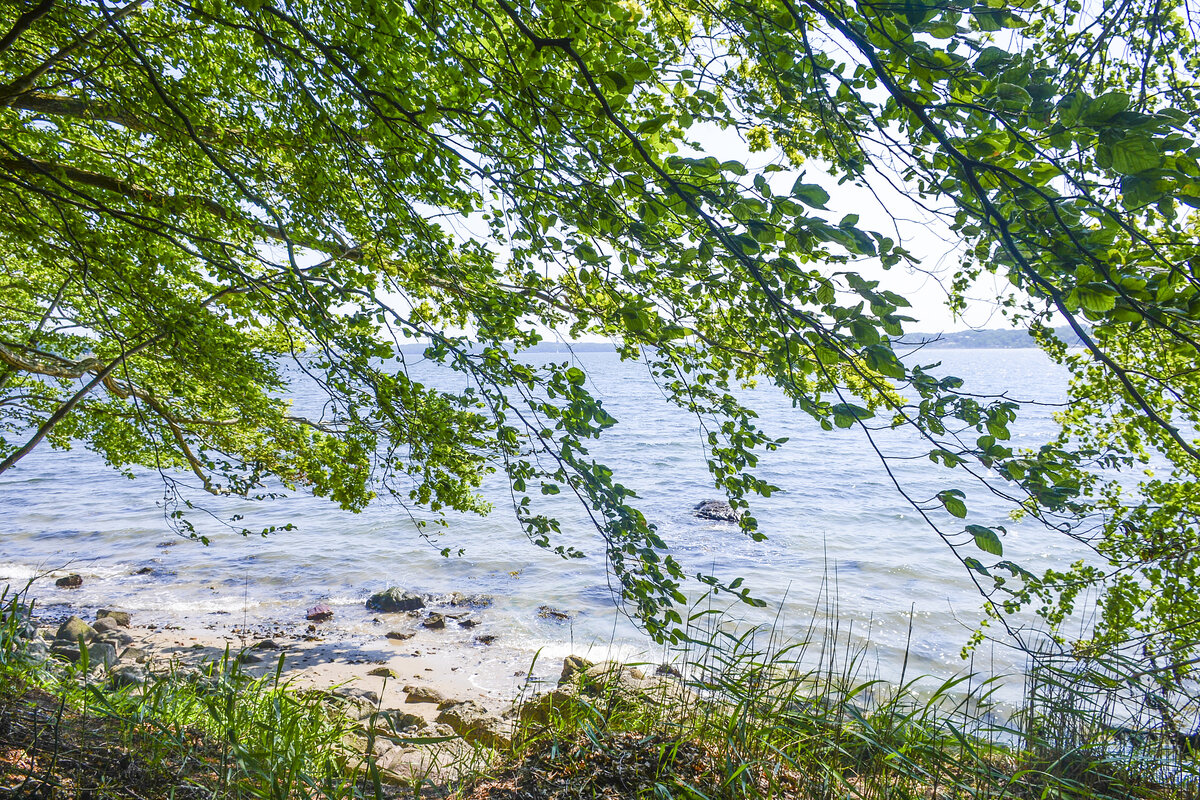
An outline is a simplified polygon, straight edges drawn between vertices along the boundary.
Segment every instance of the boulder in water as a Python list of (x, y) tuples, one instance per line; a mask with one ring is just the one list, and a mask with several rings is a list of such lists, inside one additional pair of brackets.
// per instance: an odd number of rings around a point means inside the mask
[(693, 506), (693, 515), (702, 519), (725, 522), (739, 522), (740, 514), (730, 506), (728, 502), (721, 500), (710, 500), (703, 501)]
[(419, 610), (425, 606), (423, 598), (419, 595), (405, 591), (397, 587), (392, 587), (384, 591), (373, 594), (366, 602), (366, 608), (386, 613), (393, 613)]
[(56, 586), (62, 588), (77, 588), (83, 585), (83, 580), (81, 575), (73, 573), (64, 577), (57, 579), (55, 583)]

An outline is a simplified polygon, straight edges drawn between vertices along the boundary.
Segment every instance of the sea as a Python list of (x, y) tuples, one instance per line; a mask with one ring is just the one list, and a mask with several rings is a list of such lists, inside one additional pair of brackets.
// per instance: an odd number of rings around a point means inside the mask
[[(165, 517), (163, 477), (142, 468), (129, 480), (82, 446), (63, 452), (41, 447), (0, 479), (0, 586), (36, 579), (32, 592), (44, 612), (119, 607), (161, 624), (224, 630), (279, 621), (302, 626), (307, 607), (327, 603), (336, 616), (320, 630), (323, 637), (379, 635), (380, 617), (363, 606), (369, 594), (393, 586), (443, 599), (455, 592), (493, 597), (476, 630), (447, 632), (464, 640), (490, 630), (504, 646), (550, 662), (574, 651), (659, 662), (679, 656), (676, 648), (651, 641), (615, 595), (601, 540), (576, 500), (534, 497), (563, 524), (559, 543), (576, 546), (589, 557), (567, 560), (531, 544), (514, 518), (511, 492), (501, 473), (491, 476), (481, 490), (495, 509), (485, 516), (452, 514), (444, 527), (418, 532), (415, 522), (430, 515), (384, 500), (356, 514), (298, 491), (267, 502), (212, 498), (197, 490), (192, 519), (209, 544), (179, 536)], [(723, 593), (713, 597), (695, 580), (685, 586), (696, 630), (723, 631), (766, 648), (836, 637), (871, 674), (944, 676), (970, 669), (981, 674), (1021, 674), (1027, 658), (993, 623), (984, 641), (964, 657), (964, 646), (983, 618), (983, 597), (950, 545), (989, 564), (999, 559), (975, 548), (963, 524), (1004, 525), (1004, 558), (1035, 572), (1088, 556), (1077, 544), (1034, 522), (1012, 520), (1013, 504), (991, 491), (1007, 489), (996, 475), (969, 476), (930, 462), (926, 446), (910, 430), (876, 430), (873, 444), (859, 429), (825, 431), (766, 382), (739, 391), (767, 434), (789, 439), (777, 452), (765, 453), (755, 473), (780, 490), (751, 504), (766, 541), (753, 541), (732, 524), (698, 519), (692, 509), (699, 501), (721, 498), (709, 479), (701, 421), (670, 404), (644, 364), (620, 360), (613, 352), (575, 352), (526, 353), (530, 363), (567, 362), (586, 370), (589, 388), (619, 422), (591, 450), (638, 498), (637, 503), (690, 575), (703, 573), (742, 583), (767, 606), (754, 609)], [(908, 357), (940, 374), (962, 377), (965, 391), (1024, 402), (1013, 428), (1013, 446), (1035, 448), (1054, 435), (1053, 415), (1066, 400), (1067, 374), (1037, 349), (927, 349)], [(432, 386), (459, 387), (463, 377), (410, 356), (410, 373)], [(940, 510), (933, 498), (947, 487), (964, 490), (970, 515), (961, 521)], [(266, 536), (244, 536), (222, 523), (235, 515), (251, 530), (294, 525)], [(78, 572), (85, 582), (78, 589), (58, 589), (53, 577)], [(909, 501), (925, 506), (947, 541)], [(1037, 632), (1035, 617), (1021, 621)]]

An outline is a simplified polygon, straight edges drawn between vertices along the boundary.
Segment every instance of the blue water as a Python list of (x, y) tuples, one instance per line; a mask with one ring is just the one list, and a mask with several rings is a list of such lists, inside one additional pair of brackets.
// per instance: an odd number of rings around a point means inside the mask
[[(422, 540), (406, 510), (383, 502), (357, 515), (301, 493), (269, 504), (195, 496), (219, 517), (242, 514), (249, 529), (293, 523), (297, 529), (263, 538), (238, 536), (199, 513), (192, 517), (213, 542), (207, 546), (175, 536), (163, 518), (163, 479), (146, 469), (129, 481), (82, 448), (63, 453), (42, 448), (0, 479), (0, 584), (41, 572), (69, 570), (84, 575), (84, 587), (67, 592), (42, 579), (35, 593), (43, 604), (114, 605), (177, 624), (230, 626), (273, 619), (296, 621), (316, 602), (328, 602), (339, 612), (330, 632), (368, 631), (372, 616), (361, 604), (370, 593), (394, 584), (423, 593), (484, 592), (498, 599), (482, 618), (511, 647), (560, 653), (598, 642), (628, 651), (655, 650), (612, 602), (600, 539), (579, 507), (564, 497), (548, 498), (545, 506), (563, 519), (563, 540), (589, 553), (585, 561), (565, 561), (528, 543), (514, 519), (506, 486), (497, 475), (483, 489), (496, 508), (489, 517), (454, 516), (432, 541)], [(980, 617), (981, 599), (957, 559), (900, 494), (860, 430), (825, 432), (769, 385), (744, 392), (768, 435), (790, 437), (780, 452), (765, 454), (756, 473), (783, 490), (752, 505), (767, 541), (755, 544), (730, 525), (696, 520), (689, 511), (698, 500), (717, 496), (709, 480), (698, 420), (667, 404), (645, 368), (604, 353), (529, 355), (530, 360), (574, 361), (592, 376), (591, 388), (620, 422), (591, 451), (642, 497), (640, 504), (690, 573), (711, 572), (728, 579), (739, 576), (770, 606), (760, 613), (739, 605), (730, 613), (749, 622), (775, 619), (784, 635), (801, 636), (814, 616), (823, 624), (835, 604), (837, 625), (856, 642), (870, 641), (869, 653), (887, 672), (900, 659), (912, 624), (909, 670), (940, 673), (963, 666), (958, 652)], [(1014, 444), (1034, 448), (1051, 436), (1053, 404), (1064, 401), (1067, 376), (1037, 350), (926, 350), (921, 362), (943, 361), (939, 372), (961, 376), (968, 390), (1048, 403), (1024, 411), (1015, 426)], [(1004, 555), (1032, 569), (1077, 558), (1080, 551), (1036, 525), (1007, 523), (1008, 507), (962, 476), (918, 456), (926, 450), (909, 431), (880, 431), (877, 439), (896, 480), (915, 498), (926, 501), (948, 485), (967, 489), (973, 521), (1008, 524)], [(985, 657), (1001, 671), (1019, 667), (1020, 657), (989, 646)], [(462, 381), (418, 363), (413, 375), (430, 383)], [(543, 604), (578, 614), (568, 623), (544, 619), (536, 613)], [(945, 512), (934, 515), (952, 533), (963, 528)], [(442, 547), (466, 548), (463, 556), (440, 557)], [(968, 544), (963, 554), (988, 558)]]

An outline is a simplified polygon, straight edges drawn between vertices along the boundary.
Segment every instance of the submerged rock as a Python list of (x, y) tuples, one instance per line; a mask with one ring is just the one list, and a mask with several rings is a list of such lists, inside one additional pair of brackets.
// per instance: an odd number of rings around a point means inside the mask
[(387, 639), (398, 641), (404, 641), (412, 638), (415, 636), (415, 632), (396, 631), (389, 631), (386, 635)]
[(77, 588), (83, 585), (83, 580), (81, 575), (73, 573), (64, 577), (57, 579), (55, 583), (56, 586), (62, 588)]
[(703, 519), (726, 522), (739, 522), (740, 514), (731, 507), (728, 502), (721, 500), (710, 500), (703, 501), (693, 506), (693, 516)]
[(564, 621), (569, 620), (575, 616), (576, 612), (568, 611), (564, 611), (545, 605), (538, 607), (538, 616), (545, 619), (549, 619), (559, 621)]
[(491, 595), (483, 594), (467, 594), (456, 591), (451, 593), (449, 600), (449, 605), (457, 607), (464, 607), (483, 608), (491, 606), (495, 600)]
[(366, 602), (366, 608), (386, 613), (393, 613), (419, 610), (425, 606), (425, 602), (421, 596), (401, 589), (397, 587), (392, 587), (384, 591), (376, 593), (370, 596)]

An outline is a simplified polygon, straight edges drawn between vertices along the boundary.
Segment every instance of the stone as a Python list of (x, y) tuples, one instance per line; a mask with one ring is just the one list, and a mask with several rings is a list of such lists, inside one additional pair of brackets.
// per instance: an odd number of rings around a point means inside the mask
[(386, 666), (382, 666), (373, 669), (368, 672), (368, 675), (372, 676), (388, 678), (399, 678), (398, 674), (392, 669)]
[(382, 713), (383, 716), (394, 731), (421, 729), (428, 725), (427, 721), (419, 715), (400, 710), (392, 709)]
[(106, 632), (99, 635), (96, 640), (112, 644), (115, 646), (122, 647), (132, 644), (135, 639), (129, 634), (119, 630)]
[(554, 716), (565, 717), (574, 708), (584, 709), (584, 702), (581, 698), (578, 687), (574, 686), (561, 686), (549, 692), (536, 695), (521, 705), (518, 714), (522, 721), (540, 724), (548, 724)]
[(482, 634), (475, 637), (474, 642), (484, 645), (490, 645), (496, 641), (497, 637), (495, 634)]
[(465, 628), (472, 628), (478, 626), (480, 623), (479, 619), (469, 618), (458, 621), (458, 626)]
[(446, 625), (445, 617), (442, 613), (432, 612), (421, 623), (425, 628), (432, 629), (444, 629)]
[(62, 588), (77, 588), (83, 585), (83, 581), (82, 576), (78, 574), (73, 573), (55, 581), (55, 586)]
[(585, 693), (593, 695), (606, 694), (631, 698), (645, 694), (663, 686), (661, 681), (647, 680), (645, 674), (639, 669), (612, 662), (605, 662), (591, 667), (575, 678)]
[(117, 621), (109, 617), (98, 618), (92, 626), (95, 631), (99, 634), (111, 631), (115, 631), (121, 628)]
[(46, 660), (50, 654), (50, 645), (45, 641), (38, 639), (33, 639), (26, 644), (24, 652), (29, 659), (40, 662)]
[(392, 587), (384, 591), (376, 593), (370, 596), (366, 602), (366, 608), (386, 613), (392, 613), (412, 611), (424, 608), (425, 604), (423, 598), (419, 595), (404, 591), (397, 587)]
[(89, 666), (93, 668), (100, 667), (107, 670), (116, 665), (118, 661), (118, 656), (116, 646), (108, 642), (100, 641), (95, 641), (87, 647)]
[(373, 691), (359, 688), (342, 686), (333, 690), (333, 697), (342, 704), (348, 716), (358, 720), (369, 719), (378, 712), (380, 700), (378, 693)]
[(263, 663), (265, 660), (263, 656), (245, 650), (237, 654), (237, 661), (241, 664), (254, 664)]
[(65, 641), (56, 641), (50, 648), (51, 654), (61, 659), (75, 663), (80, 659), (81, 653), (79, 646)]
[(373, 706), (377, 706), (380, 701), (380, 697), (378, 693), (372, 690), (353, 687), (342, 686), (334, 689), (332, 693), (336, 698), (347, 699), (361, 700)]
[(110, 683), (116, 688), (122, 688), (140, 686), (145, 684), (148, 679), (148, 673), (144, 666), (136, 665), (128, 665), (115, 668), (110, 675)]
[(322, 622), (330, 620), (334, 617), (334, 612), (328, 605), (322, 604), (317, 604), (307, 610), (306, 615), (307, 620), (315, 622)]
[(511, 725), (498, 717), (490, 713), (482, 706), (473, 700), (455, 704), (441, 711), (435, 720), (439, 723), (449, 725), (455, 732), (469, 742), (497, 749), (504, 749), (511, 746)]
[(416, 634), (413, 632), (391, 631), (386, 634), (387, 639), (399, 641), (404, 641), (413, 638)]
[(280, 645), (272, 639), (265, 639), (255, 643), (250, 649), (260, 651), (267, 650), (281, 650)]
[(564, 621), (569, 620), (575, 616), (577, 612), (563, 611), (547, 605), (543, 605), (538, 608), (538, 616), (542, 618), (558, 621)]
[(120, 660), (124, 662), (131, 662), (141, 664), (148, 662), (150, 657), (149, 652), (137, 647), (127, 647), (121, 653)]
[(128, 612), (109, 609), (99, 609), (96, 614), (97, 620), (104, 619), (110, 619), (116, 622), (120, 627), (127, 628), (131, 627), (131, 616)]
[(564, 660), (563, 665), (558, 682), (559, 687), (574, 682), (576, 675), (583, 673), (595, 666), (595, 663), (576, 655), (569, 655)]
[(146, 566), (137, 570), (132, 574), (137, 576), (153, 574), (154, 570), (152, 567)]
[(449, 605), (458, 607), (465, 606), (476, 608), (483, 608), (491, 606), (495, 599), (491, 595), (483, 594), (466, 594), (456, 591), (451, 593), (449, 600)]
[(693, 507), (693, 515), (702, 519), (725, 522), (738, 522), (740, 518), (740, 513), (736, 511), (724, 500), (710, 500), (701, 501)]
[(77, 616), (71, 616), (59, 628), (55, 636), (55, 641), (76, 644), (81, 635), (84, 639), (85, 643), (93, 640), (96, 636), (96, 631), (87, 623)]
[(406, 695), (405, 703), (432, 703), (440, 705), (446, 702), (446, 697), (442, 692), (432, 687), (413, 685), (407, 685), (402, 688)]

